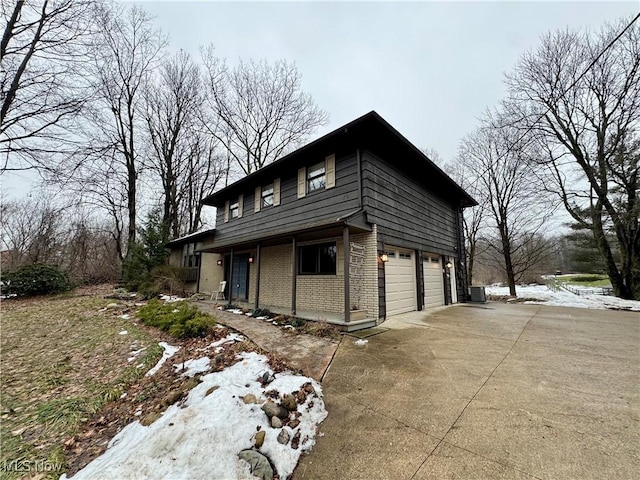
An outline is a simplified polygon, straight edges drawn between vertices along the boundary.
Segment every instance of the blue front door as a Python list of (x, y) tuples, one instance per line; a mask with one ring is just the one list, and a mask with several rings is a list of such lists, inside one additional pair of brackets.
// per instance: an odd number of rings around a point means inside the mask
[(231, 300), (246, 300), (248, 297), (248, 284), (249, 254), (240, 254), (238, 255), (234, 255), (232, 269)]

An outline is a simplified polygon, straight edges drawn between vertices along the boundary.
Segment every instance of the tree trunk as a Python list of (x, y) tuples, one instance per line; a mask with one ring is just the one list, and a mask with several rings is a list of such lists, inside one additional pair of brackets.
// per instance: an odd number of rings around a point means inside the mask
[(127, 249), (126, 258), (129, 258), (136, 241), (136, 205), (137, 175), (134, 163), (132, 159), (127, 159), (127, 171), (128, 175), (127, 184), (127, 192), (128, 196), (127, 201), (128, 214)]
[(509, 233), (504, 223), (498, 225), (501, 238), (502, 247), (505, 264), (505, 271), (507, 279), (507, 284), (509, 288), (509, 295), (515, 297), (516, 295), (515, 276), (512, 256), (511, 253), (511, 243), (509, 237)]
[(474, 241), (472, 244), (471, 242), (469, 246), (468, 261), (468, 284), (469, 286), (473, 285), (472, 278), (473, 280), (473, 271), (475, 256), (476, 246)]

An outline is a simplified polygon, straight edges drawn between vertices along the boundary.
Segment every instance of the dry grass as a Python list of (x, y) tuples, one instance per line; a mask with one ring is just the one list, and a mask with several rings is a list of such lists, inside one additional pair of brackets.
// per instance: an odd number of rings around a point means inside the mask
[[(66, 469), (64, 462), (64, 441), (78, 432), (87, 420), (107, 403), (116, 399), (143, 375), (159, 358), (162, 350), (146, 331), (135, 326), (131, 320), (120, 319), (124, 309), (102, 309), (111, 301), (89, 296), (65, 296), (3, 301), (1, 307), (1, 330), (0, 379), (2, 386), (0, 401), (1, 423), (0, 427), (1, 459), (0, 478), (41, 477), (55, 478)], [(128, 363), (132, 349), (146, 348), (136, 360)], [(31, 468), (30, 472), (16, 472), (16, 466)], [(120, 335), (121, 330), (127, 330), (128, 334)]]

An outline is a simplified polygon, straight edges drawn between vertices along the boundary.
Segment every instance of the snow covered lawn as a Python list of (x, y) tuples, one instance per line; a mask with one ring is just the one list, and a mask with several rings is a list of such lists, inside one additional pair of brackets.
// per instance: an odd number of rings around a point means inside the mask
[[(528, 285), (524, 286), (517, 286), (516, 291), (518, 298), (528, 299), (522, 303), (529, 304), (539, 304), (544, 303), (545, 305), (597, 309), (608, 309), (640, 311), (640, 301), (624, 300), (613, 296), (597, 295), (576, 295), (567, 291), (561, 290), (554, 292), (544, 285)], [(486, 289), (486, 294), (494, 296), (509, 296), (509, 287), (489, 286)]]
[[(147, 427), (138, 422), (130, 423), (112, 439), (106, 452), (70, 478), (76, 479), (203, 478), (252, 478), (248, 463), (238, 458), (240, 451), (254, 448), (268, 458), (282, 480), (291, 475), (302, 453), (314, 445), (317, 425), (327, 416), (319, 384), (310, 378), (284, 372), (274, 374), (265, 356), (252, 352), (239, 354), (237, 363), (221, 371), (207, 374), (201, 377), (201, 383), (191, 390), (184, 401), (169, 407), (160, 418)], [(261, 407), (269, 398), (279, 403), (285, 394), (293, 394), (297, 401), (289, 410), (288, 417), (282, 420), (284, 426), (273, 428), (270, 420)], [(189, 375), (209, 365), (202, 357), (178, 364), (177, 368), (186, 369), (185, 375)], [(218, 347), (239, 340), (238, 336), (233, 334), (218, 343)], [(258, 432), (266, 432), (262, 445), (256, 447)]]

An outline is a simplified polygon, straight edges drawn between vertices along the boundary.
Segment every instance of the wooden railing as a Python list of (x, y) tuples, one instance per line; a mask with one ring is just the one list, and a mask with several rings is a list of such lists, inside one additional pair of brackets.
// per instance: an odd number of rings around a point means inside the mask
[(180, 272), (181, 279), (185, 282), (196, 282), (198, 278), (198, 267), (185, 267), (181, 269), (181, 274)]

